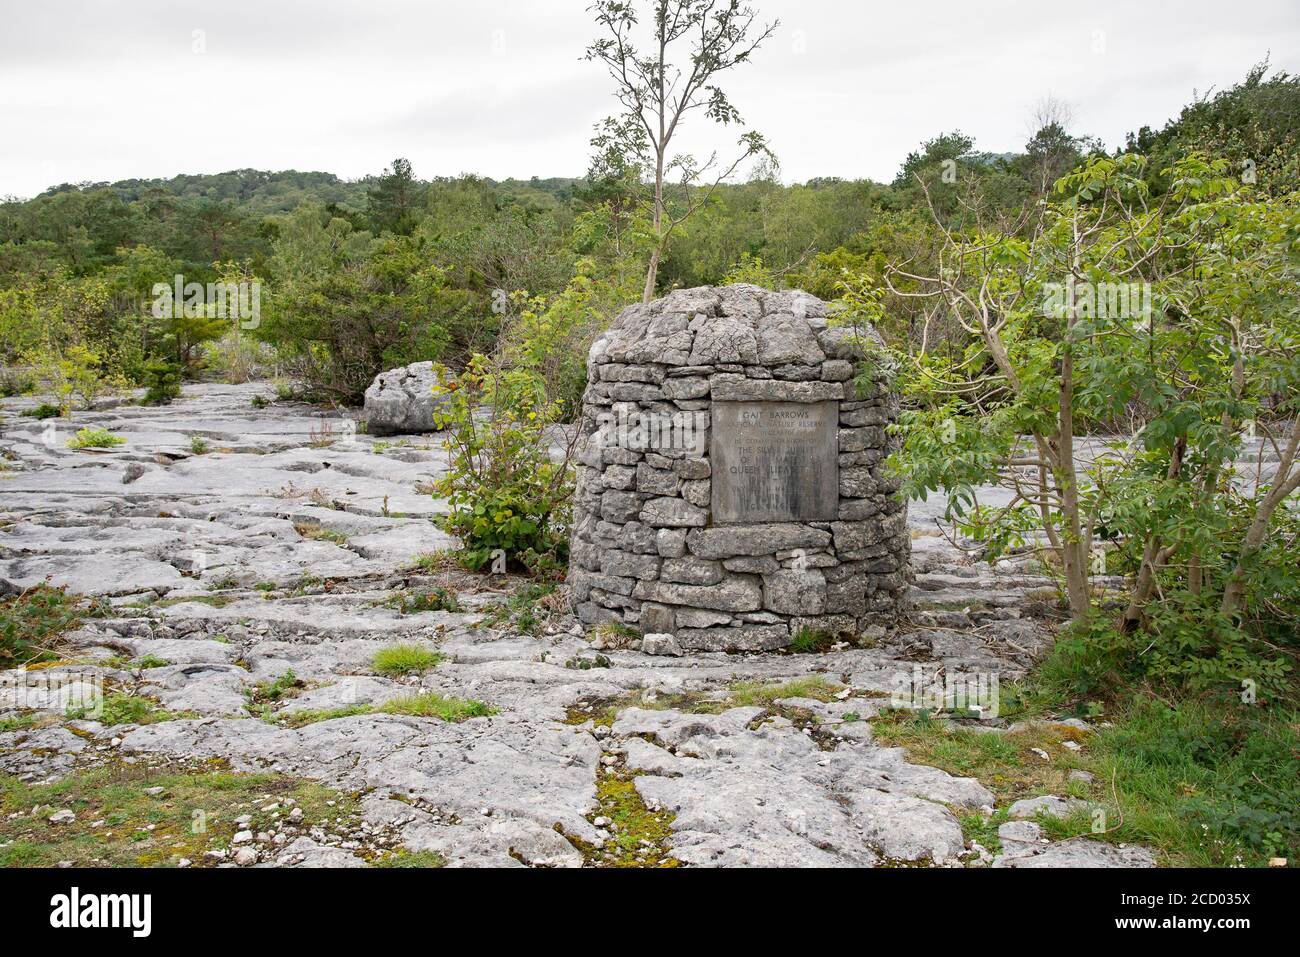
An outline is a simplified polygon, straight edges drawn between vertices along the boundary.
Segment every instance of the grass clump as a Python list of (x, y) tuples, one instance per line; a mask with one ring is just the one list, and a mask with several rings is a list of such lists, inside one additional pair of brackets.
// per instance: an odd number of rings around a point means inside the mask
[(205, 437), (195, 434), (191, 436), (189, 445), (192, 453), (196, 455), (202, 455), (207, 454), (210, 450), (210, 446)]
[(67, 447), (76, 450), (91, 448), (112, 448), (125, 444), (126, 439), (113, 433), (107, 429), (87, 427), (78, 430), (74, 437), (67, 441)]
[(407, 644), (401, 644), (379, 649), (372, 658), (372, 667), (378, 673), (391, 676), (396, 676), (420, 673), (433, 668), (443, 660), (443, 656), (420, 646)]
[(446, 859), (436, 852), (430, 851), (411, 851), (404, 849), (395, 850), (392, 854), (379, 858), (372, 865), (381, 868), (440, 868), (446, 866)]
[(127, 724), (139, 725), (199, 717), (195, 712), (171, 711), (161, 708), (158, 701), (149, 697), (121, 692), (114, 692), (105, 695), (99, 705), (80, 705), (69, 708), (65, 715), (70, 720), (93, 720), (108, 726)]
[(404, 615), (408, 614), (439, 611), (448, 612), (461, 612), (463, 608), (455, 593), (444, 587), (436, 587), (431, 589), (400, 593), (389, 599), (388, 604)]
[(246, 707), (252, 714), (267, 718), (279, 704), (300, 694), (305, 687), (305, 683), (291, 669), (272, 680), (258, 682), (244, 691), (247, 699)]
[(818, 653), (827, 651), (836, 641), (836, 636), (829, 631), (825, 630), (802, 627), (797, 630), (786, 650), (793, 653)]
[(344, 545), (348, 540), (348, 535), (343, 532), (308, 523), (297, 523), (293, 526), (300, 536), (309, 540), (326, 541), (338, 545)]
[(137, 658), (131, 659), (121, 656), (114, 656), (103, 661), (106, 666), (123, 670), (144, 670), (168, 666), (171, 662), (156, 655), (148, 654)]
[(593, 630), (593, 636), (603, 647), (611, 649), (624, 648), (632, 642), (641, 638), (640, 632), (620, 622), (607, 621), (597, 625)]
[(547, 581), (541, 582), (528, 582), (518, 588), (502, 603), (490, 608), (486, 622), (493, 627), (508, 623), (521, 634), (537, 635), (541, 630), (549, 613), (542, 605), (556, 591), (556, 583)]
[(288, 728), (298, 728), (323, 721), (374, 713), (373, 706), (366, 704), (358, 704), (329, 709), (298, 710), (288, 714), (278, 715), (265, 711), (261, 717)]
[(0, 669), (7, 669), (56, 660), (59, 656), (55, 648), (60, 636), (78, 625), (82, 617), (77, 601), (68, 595), (65, 589), (40, 585), (0, 602)]
[(447, 698), (432, 692), (398, 698), (379, 706), (360, 704), (331, 709), (300, 711), (285, 715), (272, 717), (278, 723), (295, 728), (323, 721), (368, 714), (387, 714), (437, 718), (453, 723), (476, 717), (485, 717), (497, 714), (497, 709), (483, 702), (470, 699)]
[(412, 567), (429, 574), (448, 567), (454, 564), (454, 560), (450, 554), (444, 551), (418, 553), (411, 561)]
[(486, 717), (498, 714), (497, 709), (481, 701), (471, 699), (447, 698), (431, 692), (394, 699), (381, 706), (378, 710), (384, 713), (425, 717), (436, 717), (449, 722), (457, 722), (476, 717)]
[(778, 685), (767, 684), (760, 682), (740, 682), (731, 684), (729, 706), (734, 707), (757, 706), (769, 706), (775, 701), (785, 698), (808, 698), (824, 702), (835, 700), (836, 694), (844, 689), (818, 676), (795, 679)]

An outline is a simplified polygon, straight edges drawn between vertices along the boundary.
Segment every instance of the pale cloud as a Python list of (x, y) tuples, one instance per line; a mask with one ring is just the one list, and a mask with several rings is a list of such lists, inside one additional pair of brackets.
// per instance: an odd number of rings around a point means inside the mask
[[(4, 2), (0, 55), (0, 194), (32, 195), (57, 182), (101, 181), (244, 168), (326, 170), (351, 178), (379, 171), (397, 155), (408, 156), (421, 176), (475, 172), (494, 177), (578, 175), (586, 168), (592, 125), (613, 107), (608, 79), (580, 56), (594, 32), (584, 0), (488, 0), (474, 3), (317, 0), (310, 4), (262, 2)], [(1115, 145), (1142, 123), (1160, 127), (1199, 91), (1230, 86), (1271, 50), (1275, 68), (1299, 70), (1300, 22), (1294, 0), (1256, 0), (1235, 13), (1210, 0), (1141, 3), (1100, 0), (1086, 6), (1010, 0), (938, 0), (907, 4), (821, 0), (752, 0), (765, 18), (783, 21), (768, 45), (728, 85), (746, 120), (768, 135), (789, 181), (818, 176), (892, 178), (906, 152), (938, 132), (960, 128), (992, 152), (1021, 148), (1031, 105), (1049, 94), (1074, 106), (1077, 128)], [(727, 145), (735, 134), (702, 136), (698, 125), (682, 146), (700, 152)]]

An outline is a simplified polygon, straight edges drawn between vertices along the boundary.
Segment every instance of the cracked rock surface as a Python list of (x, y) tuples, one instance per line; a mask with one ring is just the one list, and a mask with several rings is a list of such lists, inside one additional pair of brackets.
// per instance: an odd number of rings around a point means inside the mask
[[(268, 384), (190, 386), (171, 407), (119, 406), (53, 424), (7, 415), (0, 447), (11, 468), (0, 488), (0, 589), (10, 594), (47, 580), (108, 604), (67, 637), (77, 659), (41, 671), (149, 697), (171, 718), (141, 725), (65, 720), (58, 694), (35, 699), (12, 672), (0, 674), (0, 719), (43, 710), (63, 723), (0, 732), (0, 772), (36, 783), (105, 761), (222, 759), (239, 771), (277, 771), (363, 794), (363, 818), (413, 851), (437, 851), (453, 866), (591, 866), (620, 835), (605, 808), (605, 780), (631, 780), (647, 812), (664, 814), (671, 831), (654, 855), (684, 865), (876, 866), (898, 862), (958, 866), (974, 861), (956, 815), (992, 807), (994, 796), (976, 781), (908, 762), (902, 750), (873, 742), (870, 723), (902, 676), (923, 672), (1022, 674), (1051, 638), (1043, 623), (1022, 614), (1027, 594), (1050, 584), (1020, 567), (996, 570), (967, 563), (938, 535), (924, 511), (913, 512), (916, 622), (871, 648), (841, 646), (816, 654), (706, 652), (653, 656), (628, 647), (604, 647), (562, 610), (532, 635), (489, 613), (519, 581), (459, 575), (459, 611), (400, 612), (389, 599), (441, 580), (413, 567), (412, 558), (452, 544), (431, 521), (446, 505), (416, 487), (445, 473), (446, 459), (436, 436), (381, 446), (342, 415), (282, 401), (254, 409), (253, 395), (274, 396)], [(1004, 866), (1140, 865), (1149, 859), (1081, 840), (1006, 849)], [(263, 866), (344, 866), (363, 861), (325, 834), (301, 835), (283, 847), (244, 856)], [(487, 702), (497, 713), (458, 722), (380, 712), (385, 703), (420, 692)], [(729, 708), (726, 690), (738, 682), (765, 687), (810, 677), (843, 689), (832, 703), (797, 696)], [(373, 653), (399, 641), (438, 653), (442, 661), (419, 676), (391, 677), (373, 671)], [(109, 428), (128, 440), (112, 451), (72, 453), (63, 443), (86, 424)], [(299, 683), (294, 695), (253, 708), (259, 689), (291, 672)], [(10, 411), (37, 400), (6, 400)]]

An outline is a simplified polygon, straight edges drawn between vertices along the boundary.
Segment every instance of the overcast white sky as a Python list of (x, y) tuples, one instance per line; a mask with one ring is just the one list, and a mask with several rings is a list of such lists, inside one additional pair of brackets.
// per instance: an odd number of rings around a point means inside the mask
[[(586, 168), (592, 124), (613, 108), (609, 82), (599, 67), (580, 60), (594, 32), (585, 0), (395, 0), (290, 2), (230, 0), (0, 0), (0, 195), (31, 196), (56, 183), (157, 177), (240, 168), (326, 170), (350, 179), (382, 170), (395, 156), (408, 156), (420, 177), (474, 172), (497, 178), (581, 174)], [(746, 120), (769, 137), (787, 182), (818, 176), (892, 178), (908, 150), (939, 132), (960, 127), (983, 149), (1000, 153), (1023, 147), (1033, 104), (1048, 94), (1073, 105), (1077, 131), (1100, 136), (1112, 147), (1143, 122), (1158, 128), (1199, 90), (1228, 87), (1271, 51), (1273, 67), (1300, 72), (1300, 4), (1295, 0), (1147, 0), (1071, 2), (1015, 0), (750, 0), (765, 18), (782, 21), (774, 38), (726, 84)]]

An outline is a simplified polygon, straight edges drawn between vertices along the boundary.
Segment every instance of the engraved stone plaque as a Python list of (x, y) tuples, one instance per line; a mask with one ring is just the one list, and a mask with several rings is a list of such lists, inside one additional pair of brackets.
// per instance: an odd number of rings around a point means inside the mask
[(838, 512), (838, 401), (806, 403), (770, 401), (746, 402), (715, 402), (713, 406), (711, 450), (712, 508), (714, 523), (746, 523), (835, 520)]

